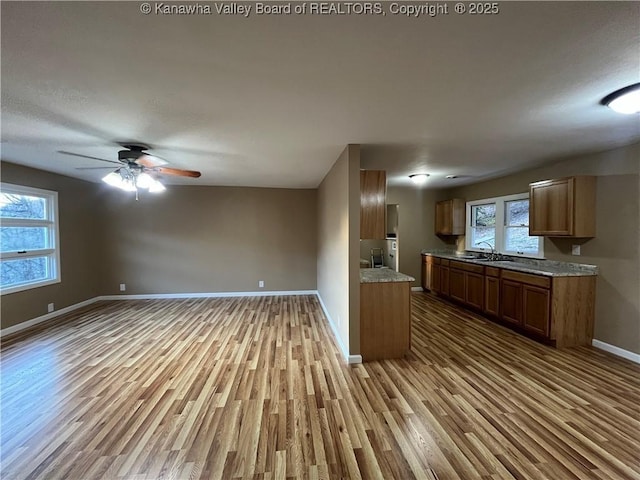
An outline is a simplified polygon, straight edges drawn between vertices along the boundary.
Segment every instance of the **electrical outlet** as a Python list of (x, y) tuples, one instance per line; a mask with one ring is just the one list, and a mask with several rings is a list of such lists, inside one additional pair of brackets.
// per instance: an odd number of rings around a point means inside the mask
[(572, 255), (576, 255), (577, 256), (581, 255), (581, 246), (579, 245), (572, 245)]
[(122, 283), (119, 286), (120, 291), (122, 292), (126, 291), (126, 284)]
[(50, 313), (54, 311), (55, 310), (54, 303), (49, 303), (47, 307), (48, 314), (49, 313)]
[(259, 288), (264, 288), (264, 281), (260, 280), (258, 283)]

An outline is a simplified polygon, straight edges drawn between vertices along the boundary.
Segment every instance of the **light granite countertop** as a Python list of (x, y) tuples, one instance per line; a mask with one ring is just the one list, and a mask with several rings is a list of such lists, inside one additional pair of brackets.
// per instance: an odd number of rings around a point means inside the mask
[(583, 264), (545, 260), (518, 258), (514, 261), (485, 261), (477, 259), (465, 258), (453, 251), (423, 250), (421, 255), (428, 255), (458, 261), (500, 268), (534, 274), (554, 277), (575, 276), (594, 276), (598, 274), (598, 267), (594, 265)]
[(388, 268), (360, 268), (360, 283), (381, 283), (404, 282), (412, 282), (416, 280), (413, 277), (397, 272)]

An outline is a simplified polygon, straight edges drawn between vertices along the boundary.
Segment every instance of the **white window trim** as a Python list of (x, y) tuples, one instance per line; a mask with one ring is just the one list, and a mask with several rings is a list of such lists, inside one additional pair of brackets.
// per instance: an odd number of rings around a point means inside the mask
[(496, 203), (496, 221), (495, 252), (510, 256), (528, 258), (544, 259), (544, 241), (543, 237), (539, 237), (539, 249), (537, 255), (529, 252), (520, 254), (512, 251), (506, 251), (504, 243), (505, 239), (505, 203), (511, 201), (518, 200), (529, 199), (529, 193), (525, 193), (489, 198), (482, 199), (466, 202), (465, 250), (473, 252), (489, 253), (491, 249), (485, 248), (475, 247), (471, 245), (471, 239), (472, 235), (471, 228), (471, 210), (473, 206)]
[(58, 192), (20, 185), (1, 182), (0, 191), (4, 193), (12, 193), (20, 195), (33, 195), (45, 198), (48, 204), (47, 209), (50, 214), (50, 218), (46, 220), (22, 219), (5, 218), (0, 220), (1, 226), (44, 226), (49, 227), (53, 225), (51, 232), (53, 238), (50, 238), (50, 248), (29, 251), (25, 253), (9, 252), (0, 252), (1, 260), (16, 258), (41, 257), (45, 256), (52, 260), (50, 266), (53, 270), (52, 278), (44, 280), (24, 283), (5, 288), (0, 288), (0, 295), (5, 295), (53, 284), (60, 283), (61, 277), (58, 202)]

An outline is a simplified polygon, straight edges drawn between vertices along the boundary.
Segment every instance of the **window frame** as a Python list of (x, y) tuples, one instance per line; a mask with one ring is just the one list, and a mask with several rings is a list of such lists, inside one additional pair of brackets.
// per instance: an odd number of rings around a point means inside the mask
[(528, 258), (544, 259), (544, 237), (538, 236), (538, 249), (536, 253), (532, 252), (527, 252), (519, 253), (515, 251), (506, 250), (506, 234), (507, 230), (506, 219), (506, 206), (507, 202), (522, 200), (530, 200), (528, 192), (523, 193), (490, 198), (480, 199), (466, 202), (465, 248), (467, 251), (483, 253), (491, 252), (487, 247), (475, 247), (471, 245), (472, 231), (472, 218), (471, 214), (473, 206), (490, 204), (495, 203), (496, 207), (495, 242), (495, 252), (510, 256)]
[(14, 251), (0, 252), (0, 262), (17, 259), (24, 259), (46, 257), (48, 264), (48, 275), (46, 279), (21, 283), (6, 287), (0, 287), (0, 296), (54, 284), (61, 282), (60, 247), (58, 203), (58, 192), (27, 186), (0, 182), (0, 192), (4, 193), (43, 198), (46, 203), (47, 218), (42, 220), (38, 219), (4, 218), (0, 217), (0, 226), (5, 227), (46, 227), (48, 231), (48, 248), (29, 250)]

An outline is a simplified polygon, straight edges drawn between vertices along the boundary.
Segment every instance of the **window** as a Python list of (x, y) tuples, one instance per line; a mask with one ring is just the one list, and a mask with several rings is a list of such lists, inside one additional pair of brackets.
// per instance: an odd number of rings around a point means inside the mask
[(471, 225), (471, 245), (483, 245), (490, 244), (495, 250), (496, 242), (496, 203), (488, 203), (484, 204), (473, 205), (471, 208), (471, 214), (472, 218)]
[(57, 203), (57, 192), (3, 183), (0, 186), (0, 288), (2, 295), (59, 282), (60, 278)]
[(489, 244), (496, 252), (508, 255), (543, 258), (543, 242), (541, 237), (529, 236), (529, 199), (527, 193), (467, 202), (467, 218), (466, 249), (472, 251), (490, 251)]

